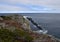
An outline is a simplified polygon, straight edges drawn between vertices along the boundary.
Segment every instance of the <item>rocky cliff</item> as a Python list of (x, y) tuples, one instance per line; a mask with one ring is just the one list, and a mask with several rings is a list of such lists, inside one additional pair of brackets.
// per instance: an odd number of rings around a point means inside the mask
[(25, 20), (27, 19), (24, 19), (22, 15), (18, 15), (14, 14), (16, 15), (10, 15), (0, 16), (0, 42), (60, 42), (60, 40), (50, 35), (46, 34), (39, 34), (32, 31), (29, 24), (29, 21)]

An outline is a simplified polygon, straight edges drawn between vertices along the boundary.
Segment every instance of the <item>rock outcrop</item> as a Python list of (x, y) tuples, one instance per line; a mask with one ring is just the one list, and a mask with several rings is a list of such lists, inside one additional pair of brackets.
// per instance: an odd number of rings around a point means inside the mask
[(22, 15), (7, 15), (3, 16), (0, 16), (0, 42), (60, 42), (60, 40), (55, 38), (55, 37), (52, 36), (47, 34), (39, 34), (32, 31), (30, 27), (29, 22), (28, 20), (24, 19)]

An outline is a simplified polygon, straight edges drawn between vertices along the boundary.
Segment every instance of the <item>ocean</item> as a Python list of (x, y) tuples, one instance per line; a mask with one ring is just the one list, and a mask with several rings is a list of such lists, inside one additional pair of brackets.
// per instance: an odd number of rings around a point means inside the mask
[[(34, 21), (40, 25), (41, 25), (41, 27), (47, 30), (48, 30), (48, 34), (52, 35), (58, 38), (60, 38), (60, 13), (20, 13), (23, 15), (27, 16), (31, 16)], [(31, 25), (33, 24), (30, 24), (31, 28), (33, 28), (34, 31), (35, 30), (39, 30), (36, 28), (34, 28), (35, 27)]]

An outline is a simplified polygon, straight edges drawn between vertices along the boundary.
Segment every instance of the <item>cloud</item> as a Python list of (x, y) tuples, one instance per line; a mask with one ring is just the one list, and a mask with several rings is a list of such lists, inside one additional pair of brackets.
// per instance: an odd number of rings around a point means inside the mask
[(0, 10), (6, 10), (13, 11), (11, 10), (15, 11), (13, 10), (22, 11), (49, 11), (54, 10), (43, 6), (33, 5), (30, 4), (30, 5), (23, 4), (19, 3), (21, 4), (16, 4), (4, 3), (0, 3)]
[(14, 4), (19, 3), (28, 4), (39, 5), (45, 5), (51, 7), (60, 7), (60, 0), (1, 0), (0, 2), (5, 2)]
[(21, 7), (11, 5), (7, 5), (1, 4), (0, 7), (0, 11), (27, 11), (28, 9)]
[(9, 11), (13, 10), (14, 12), (14, 10), (21, 11), (51, 11), (60, 10), (60, 0), (0, 0), (0, 10), (3, 10), (1, 11), (6, 10), (11, 10)]

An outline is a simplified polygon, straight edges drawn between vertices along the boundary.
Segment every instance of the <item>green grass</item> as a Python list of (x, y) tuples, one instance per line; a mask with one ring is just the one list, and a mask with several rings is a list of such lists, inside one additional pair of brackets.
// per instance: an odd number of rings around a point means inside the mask
[[(0, 29), (0, 42), (20, 42), (20, 39), (25, 40), (26, 42), (32, 42), (33, 38), (29, 35), (30, 34), (22, 30), (19, 30), (17, 29), (14, 32), (12, 32), (7, 29)], [(20, 38), (20, 39), (19, 38)]]

